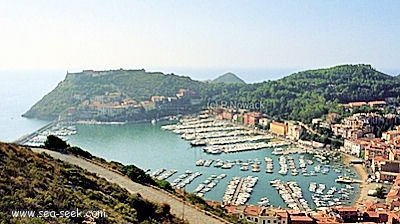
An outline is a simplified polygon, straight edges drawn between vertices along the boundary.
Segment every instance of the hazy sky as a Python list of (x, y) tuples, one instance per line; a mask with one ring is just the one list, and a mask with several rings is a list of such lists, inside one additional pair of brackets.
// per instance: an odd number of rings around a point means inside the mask
[(147, 68), (204, 68), (229, 69), (236, 68), (247, 69), (282, 68), (317, 68), (350, 63), (368, 63), (381, 70), (400, 70), (400, 1), (348, 0), (337, 1), (333, 0), (255, 1), (184, 0), (180, 1), (88, 0), (76, 1), (72, 0), (26, 1), (11, 0), (13, 1), (0, 1), (0, 69), (5, 70), (36, 69), (57, 69), (77, 71), (84, 69)]

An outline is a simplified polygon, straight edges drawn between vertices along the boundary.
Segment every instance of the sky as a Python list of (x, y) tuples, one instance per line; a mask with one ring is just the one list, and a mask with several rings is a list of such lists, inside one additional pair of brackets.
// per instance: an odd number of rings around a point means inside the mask
[[(162, 0), (158, 1), (146, 0), (133, 1), (129, 0), (65, 0), (6, 1), (0, 0), (0, 70), (45, 70), (80, 71), (84, 69), (106, 70), (111, 69), (141, 69), (180, 73), (189, 73), (207, 69), (216, 73), (264, 70), (285, 72), (327, 67), (342, 64), (370, 64), (378, 70), (394, 75), (400, 74), (400, 1), (349, 0), (300, 0), (292, 1), (278, 0), (274, 1), (262, 0), (245, 1), (225, 0), (208, 1), (200, 0)], [(204, 71), (204, 77), (195, 77), (205, 79), (209, 78)]]

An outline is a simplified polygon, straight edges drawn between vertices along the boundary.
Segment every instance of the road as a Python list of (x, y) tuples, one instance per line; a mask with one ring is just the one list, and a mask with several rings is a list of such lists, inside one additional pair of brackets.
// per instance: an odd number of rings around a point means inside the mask
[(183, 201), (165, 192), (133, 182), (128, 177), (120, 175), (110, 170), (90, 162), (84, 159), (44, 149), (32, 148), (32, 151), (39, 153), (45, 152), (54, 158), (76, 165), (88, 171), (96, 174), (100, 177), (104, 178), (110, 182), (115, 183), (133, 193), (139, 193), (148, 200), (158, 203), (168, 203), (171, 207), (171, 213), (180, 218), (185, 217), (183, 218), (192, 224), (202, 224), (206, 223), (211, 224), (227, 223), (215, 216), (206, 215), (205, 212), (188, 205), (187, 203), (183, 204)]

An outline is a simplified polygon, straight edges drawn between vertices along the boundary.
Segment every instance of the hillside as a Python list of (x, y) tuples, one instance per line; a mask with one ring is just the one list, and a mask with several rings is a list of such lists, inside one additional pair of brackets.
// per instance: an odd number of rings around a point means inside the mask
[[(47, 120), (52, 120), (58, 118), (60, 114), (64, 117), (73, 114), (72, 119), (76, 120), (83, 119), (96, 119), (106, 121), (112, 119), (109, 121), (139, 120), (149, 118), (143, 115), (144, 111), (148, 111), (157, 106), (154, 102), (149, 102), (152, 96), (164, 96), (162, 102), (167, 102), (163, 105), (166, 109), (169, 105), (180, 107), (183, 112), (191, 109), (190, 99), (197, 97), (202, 88), (203, 83), (192, 80), (188, 77), (178, 76), (172, 74), (154, 73), (143, 70), (124, 70), (94, 71), (90, 70), (77, 73), (71, 73), (67, 74), (65, 80), (59, 83), (58, 86), (29, 109), (23, 116), (29, 118), (37, 118)], [(191, 94), (182, 95), (178, 101), (176, 95), (181, 89)], [(124, 113), (118, 114), (118, 110), (123, 107), (130, 109), (128, 114)], [(121, 115), (121, 119), (115, 119), (116, 115)]]
[(343, 65), (327, 68), (299, 72), (278, 80), (252, 84), (227, 84), (226, 77), (237, 77), (229, 73), (211, 82), (201, 82), (192, 80), (187, 77), (157, 73), (149, 73), (142, 70), (122, 70), (97, 72), (91, 71), (70, 74), (52, 91), (44, 97), (23, 115), (30, 118), (53, 119), (60, 117), (73, 120), (130, 121), (144, 120), (180, 114), (188, 114), (200, 111), (210, 105), (220, 105), (224, 102), (236, 102), (242, 105), (259, 105), (255, 107), (241, 107), (235, 109), (244, 109), (260, 111), (273, 119), (290, 119), (308, 122), (314, 117), (318, 117), (329, 112), (344, 113), (339, 103), (346, 103), (352, 101), (362, 101), (381, 100), (387, 97), (399, 98), (400, 90), (400, 79), (377, 71), (369, 65)]
[[(160, 205), (154, 204), (144, 199), (138, 194), (133, 195), (116, 185), (85, 171), (80, 168), (42, 154), (37, 154), (28, 149), (20, 147), (16, 145), (0, 143), (0, 183), (0, 223), (82, 223), (85, 221), (92, 221), (99, 223), (184, 223), (171, 215), (169, 211), (168, 205)], [(53, 218), (49, 217), (33, 218), (12, 218), (11, 211), (15, 210), (48, 211), (74, 211), (77, 210), (84, 212), (89, 211), (104, 211), (107, 216), (92, 219), (87, 217)]]
[(247, 84), (244, 81), (234, 74), (232, 73), (227, 73), (220, 76), (213, 80), (212, 79), (212, 83), (217, 83), (234, 84)]
[(314, 117), (318, 117), (329, 112), (335, 112), (342, 113), (343, 109), (339, 103), (347, 103), (351, 101), (361, 101), (382, 100), (388, 97), (398, 98), (400, 94), (400, 79), (387, 75), (375, 70), (369, 65), (343, 65), (330, 68), (311, 70), (296, 73), (284, 78), (274, 81), (252, 84), (226, 91), (220, 96), (220, 100), (237, 100), (241, 102), (261, 103), (259, 110), (274, 119), (290, 119), (308, 122)]

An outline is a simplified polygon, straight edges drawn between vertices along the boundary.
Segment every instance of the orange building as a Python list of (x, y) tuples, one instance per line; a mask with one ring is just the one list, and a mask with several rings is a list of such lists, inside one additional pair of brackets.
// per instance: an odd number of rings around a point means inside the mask
[(254, 125), (258, 124), (259, 119), (262, 117), (262, 114), (258, 112), (249, 112), (243, 115), (243, 122), (245, 125), (256, 126)]
[(284, 123), (276, 122), (271, 122), (270, 125), (270, 132), (274, 133), (275, 134), (285, 136), (287, 133), (287, 127)]

